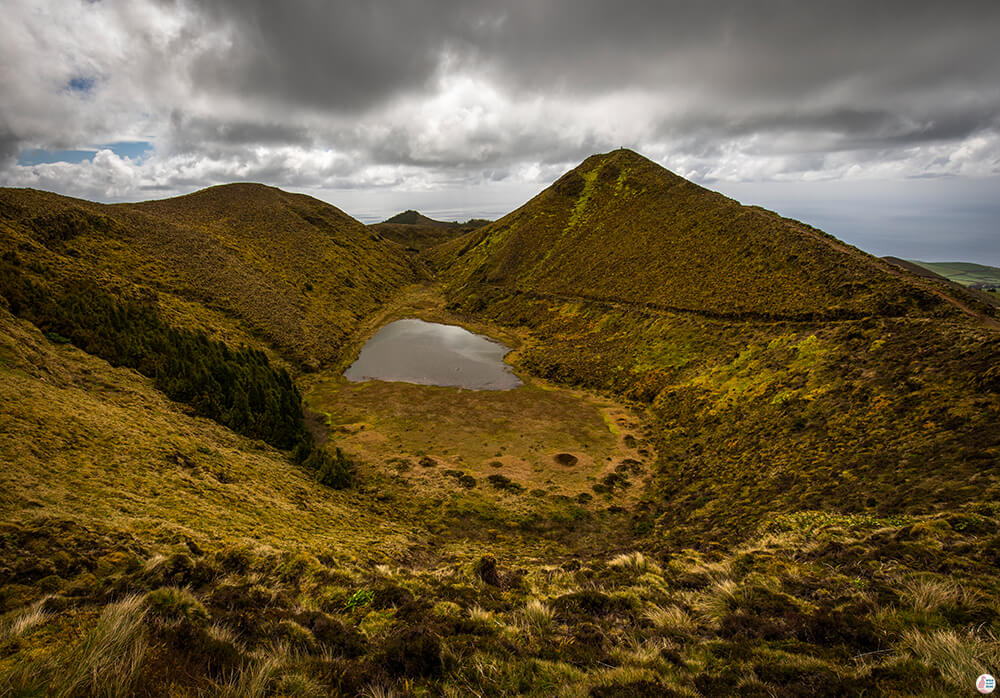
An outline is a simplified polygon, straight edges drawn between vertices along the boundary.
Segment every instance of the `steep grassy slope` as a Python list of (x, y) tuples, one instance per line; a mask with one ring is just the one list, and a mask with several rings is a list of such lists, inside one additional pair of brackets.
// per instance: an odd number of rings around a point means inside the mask
[(107, 206), (31, 190), (0, 190), (0, 244), (3, 254), (15, 255), (21, 265), (52, 282), (71, 277), (91, 278), (124, 293), (155, 295), (162, 310), (181, 324), (203, 328), (235, 342), (259, 343), (297, 364), (315, 368), (334, 359), (357, 324), (414, 277), (413, 268), (396, 247), (382, 241), (361, 224), (327, 203), (260, 185), (244, 184), (216, 187), (175, 199)]
[(746, 208), (683, 180), (627, 150), (591, 158), (520, 209), (483, 230), (426, 253), (449, 276), (452, 309), (522, 331), (528, 338), (518, 356), (520, 367), (551, 380), (612, 392), (651, 406), (657, 416), (660, 465), (645, 527), (668, 540), (695, 544), (745, 537), (763, 517), (773, 512), (818, 509), (886, 514), (930, 511), (995, 495), (1000, 481), (1000, 342), (993, 319), (961, 297), (803, 226), (758, 209)]
[(928, 314), (941, 308), (940, 300), (886, 272), (888, 265), (805, 225), (755, 207), (746, 207), (679, 177), (631, 151), (620, 150), (586, 160), (524, 206), (474, 235), (449, 263), (455, 282), (498, 287), (505, 290), (644, 305), (654, 308), (692, 311), (724, 317), (843, 318), (870, 315)]

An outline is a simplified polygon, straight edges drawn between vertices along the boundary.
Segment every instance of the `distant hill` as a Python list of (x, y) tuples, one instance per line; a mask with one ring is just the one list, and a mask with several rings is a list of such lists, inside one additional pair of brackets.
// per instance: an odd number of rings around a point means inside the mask
[(912, 263), (965, 286), (982, 285), (989, 287), (1000, 288), (1000, 268), (972, 263), (962, 262), (926, 262), (913, 260)]
[(469, 284), (527, 293), (635, 304), (728, 317), (833, 318), (951, 312), (945, 303), (890, 265), (809, 226), (757, 207), (749, 207), (684, 179), (632, 151), (622, 149), (587, 159), (521, 208), (477, 232), (452, 254), (437, 260), (458, 286)]
[[(967, 283), (937, 272), (934, 267), (950, 267), (954, 265), (946, 263), (928, 263), (914, 262), (891, 256), (884, 256), (883, 260), (902, 268), (919, 277), (946, 289), (949, 294), (959, 298), (972, 307), (988, 313), (994, 312), (990, 308), (1000, 306), (1000, 301), (997, 297), (995, 292), (986, 292), (992, 289), (1000, 288), (1000, 270), (998, 270), (997, 283), (978, 280)], [(988, 270), (994, 268), (978, 265), (968, 265)], [(966, 278), (963, 273), (959, 271), (959, 278)], [(987, 274), (983, 274), (986, 278), (990, 278)], [(965, 262), (958, 265), (966, 266)]]
[(490, 221), (481, 219), (472, 219), (464, 223), (437, 221), (411, 209), (391, 217), (384, 222), (368, 226), (379, 234), (402, 245), (410, 251), (422, 251), (441, 244), (490, 223)]
[(274, 350), (295, 364), (317, 367), (337, 358), (344, 341), (360, 321), (416, 276), (413, 267), (401, 251), (335, 207), (315, 199), (258, 184), (234, 184), (214, 187), (176, 198), (132, 204), (104, 205), (28, 189), (0, 189), (0, 251), (18, 261), (20, 267), (47, 287), (75, 278), (89, 278), (120, 295), (153, 295), (162, 312), (179, 325), (206, 329), (221, 338)]
[(427, 227), (450, 228), (455, 228), (460, 226), (457, 222), (445, 222), (432, 219), (414, 210), (407, 210), (383, 221), (383, 223), (390, 224), (396, 224), (415, 225)]

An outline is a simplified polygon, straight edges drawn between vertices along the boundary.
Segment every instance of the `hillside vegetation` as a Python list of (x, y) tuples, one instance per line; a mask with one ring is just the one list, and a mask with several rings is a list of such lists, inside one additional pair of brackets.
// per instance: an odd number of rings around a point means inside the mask
[(948, 311), (938, 298), (886, 272), (890, 265), (805, 225), (756, 207), (748, 207), (683, 179), (631, 151), (621, 150), (590, 158), (519, 209), (468, 238), (445, 265), (456, 286), (466, 283), (513, 292), (631, 304), (664, 310), (691, 311), (724, 318), (837, 319), (876, 315), (926, 315)]
[(684, 180), (628, 150), (590, 158), (518, 210), (488, 227), (425, 255), (449, 280), (451, 308), (511, 328), (521, 327), (529, 338), (517, 357), (520, 366), (549, 380), (614, 393), (647, 405), (656, 414), (660, 469), (649, 497), (650, 523), (660, 537), (683, 543), (743, 538), (768, 512), (812, 509), (878, 513), (929, 512), (996, 493), (1000, 447), (1000, 341), (994, 320), (928, 282), (804, 226), (759, 209), (745, 207)]
[(16, 253), (23, 266), (52, 284), (82, 276), (122, 294), (152, 296), (165, 314), (179, 324), (274, 351), (293, 364), (314, 369), (334, 360), (357, 325), (415, 277), (413, 267), (397, 248), (382, 241), (361, 224), (334, 207), (311, 198), (256, 184), (239, 184), (216, 187), (173, 199), (135, 204), (102, 205), (31, 190), (0, 189), (0, 251)]
[[(0, 190), (0, 605), (0, 698), (19, 696), (394, 696), (751, 696), (958, 695), (971, 692), (977, 674), (1000, 669), (1000, 342), (994, 310), (951, 284), (878, 260), (814, 229), (695, 186), (628, 150), (590, 158), (518, 210), (484, 227), (406, 246), (316, 200), (259, 185), (229, 185), (163, 201), (106, 206), (28, 190)], [(503, 340), (524, 387), (505, 392), (344, 380), (340, 372), (385, 321), (410, 316), (458, 325)]]

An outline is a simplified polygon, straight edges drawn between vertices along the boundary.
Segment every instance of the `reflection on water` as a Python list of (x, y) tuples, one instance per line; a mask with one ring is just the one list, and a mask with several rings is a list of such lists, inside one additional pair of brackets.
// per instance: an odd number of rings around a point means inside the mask
[(343, 375), (350, 381), (383, 380), (487, 390), (504, 390), (514, 388), (522, 384), (503, 361), (503, 357), (510, 349), (498, 342), (470, 332), (460, 327), (428, 322), (416, 319), (405, 319), (386, 324), (364, 345), (358, 358)]

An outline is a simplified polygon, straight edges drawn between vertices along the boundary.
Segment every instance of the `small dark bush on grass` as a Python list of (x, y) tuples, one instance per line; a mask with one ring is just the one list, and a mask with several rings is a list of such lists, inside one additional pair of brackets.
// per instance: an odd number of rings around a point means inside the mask
[(474, 572), (483, 582), (491, 586), (500, 587), (501, 583), (497, 560), (491, 555), (485, 555), (478, 560), (474, 566)]
[(306, 611), (296, 615), (294, 620), (310, 631), (317, 642), (337, 655), (347, 657), (358, 657), (366, 651), (366, 644), (363, 636), (356, 630), (346, 625), (338, 619), (320, 611)]
[(466, 489), (471, 489), (476, 487), (477, 483), (476, 479), (472, 476), (457, 470), (449, 469), (442, 472), (445, 475), (454, 478), (460, 486)]
[(695, 686), (702, 695), (708, 697), (728, 697), (734, 695), (734, 690), (742, 677), (733, 667), (723, 667), (719, 673), (703, 672), (695, 676), (694, 681)]
[(412, 627), (403, 629), (390, 636), (385, 642), (379, 657), (379, 663), (391, 674), (398, 677), (439, 677), (443, 672), (440, 641), (428, 628)]
[(410, 591), (403, 587), (391, 582), (380, 582), (372, 588), (373, 596), (371, 603), (371, 608), (382, 610), (402, 606), (413, 601), (414, 597)]
[(232, 546), (223, 549), (215, 554), (216, 560), (221, 567), (226, 572), (243, 574), (249, 570), (251, 563), (251, 553), (248, 548), (240, 546)]
[(589, 666), (600, 663), (608, 664), (610, 660), (605, 650), (605, 636), (603, 632), (596, 624), (585, 622), (572, 626), (570, 642), (559, 646), (557, 658), (576, 665)]
[(516, 493), (524, 490), (523, 486), (513, 481), (509, 478), (500, 474), (493, 474), (487, 477), (487, 480), (493, 488)]
[(333, 489), (347, 489), (353, 484), (356, 467), (353, 462), (344, 455), (340, 448), (336, 448), (333, 455), (321, 448), (314, 448), (310, 454), (303, 463), (303, 466), (314, 471), (316, 480), (320, 483)]
[(671, 698), (682, 695), (658, 682), (646, 680), (638, 680), (590, 688), (589, 697), (594, 698), (650, 698), (655, 697)]
[(585, 621), (596, 616), (602, 617), (614, 614), (626, 614), (632, 611), (630, 603), (624, 599), (615, 598), (601, 592), (590, 590), (582, 590), (557, 597), (552, 603), (557, 618), (564, 622), (578, 622)]
[(782, 695), (807, 697), (838, 696), (846, 696), (859, 695), (864, 687), (854, 678), (844, 678), (831, 669), (819, 668), (803, 668), (771, 662), (767, 662), (754, 665), (754, 671), (761, 680), (780, 687)]

